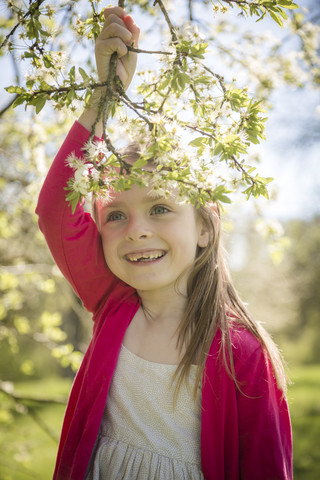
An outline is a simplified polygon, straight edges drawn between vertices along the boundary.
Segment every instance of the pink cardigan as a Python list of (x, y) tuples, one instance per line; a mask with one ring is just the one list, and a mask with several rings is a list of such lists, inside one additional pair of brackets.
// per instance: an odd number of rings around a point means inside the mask
[[(37, 209), (40, 229), (44, 234), (55, 261), (87, 309), (93, 313), (93, 336), (81, 366), (75, 378), (65, 415), (54, 476), (55, 480), (79, 480), (84, 478), (98, 432), (111, 381), (125, 332), (140, 304), (140, 300), (135, 290), (122, 282), (109, 271), (105, 263), (98, 231), (90, 215), (79, 205), (73, 216), (65, 200), (65, 185), (72, 172), (64, 160), (72, 152), (81, 157), (83, 147), (90, 133), (76, 121), (69, 133), (50, 169), (40, 194)], [(219, 358), (220, 334), (215, 335), (208, 357), (203, 380), (201, 434), (201, 459), (204, 476), (207, 480), (228, 479), (261, 480), (292, 479), (292, 443), (290, 419), (286, 400), (277, 388), (271, 366), (257, 339), (244, 329), (234, 327), (232, 331), (233, 351), (237, 378), (241, 383), (244, 394), (238, 391)]]

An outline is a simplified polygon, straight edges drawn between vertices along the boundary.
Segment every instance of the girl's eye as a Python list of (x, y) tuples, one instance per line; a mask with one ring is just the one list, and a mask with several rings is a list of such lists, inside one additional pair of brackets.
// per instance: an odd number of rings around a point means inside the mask
[(157, 205), (152, 208), (151, 215), (159, 215), (164, 214), (169, 212), (169, 209), (166, 207), (162, 205)]
[(118, 221), (125, 219), (125, 217), (121, 212), (115, 211), (116, 212), (111, 212), (107, 217), (107, 222), (111, 222)]

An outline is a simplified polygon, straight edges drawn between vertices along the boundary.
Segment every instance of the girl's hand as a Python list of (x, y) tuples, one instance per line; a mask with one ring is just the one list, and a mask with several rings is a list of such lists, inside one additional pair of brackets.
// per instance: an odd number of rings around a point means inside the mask
[[(126, 90), (129, 86), (135, 71), (137, 59), (137, 54), (133, 52), (128, 52), (127, 45), (138, 46), (138, 41), (140, 30), (130, 15), (126, 15), (123, 9), (119, 7), (109, 7), (104, 9), (105, 22), (102, 30), (96, 41), (95, 50), (97, 70), (100, 82), (105, 82), (108, 78), (110, 58), (113, 52), (118, 52), (118, 59), (116, 72), (123, 84)], [(96, 88), (93, 93), (89, 105), (82, 114), (79, 119), (79, 123), (85, 127), (88, 131), (92, 131), (101, 138), (103, 130), (103, 121), (101, 117), (97, 124), (97, 112), (101, 96), (106, 87)]]
[(133, 52), (128, 52), (127, 45), (137, 47), (139, 38), (140, 30), (130, 15), (126, 15), (125, 11), (119, 7), (109, 7), (104, 9), (105, 22), (102, 30), (96, 41), (95, 48), (95, 52), (97, 69), (100, 82), (105, 82), (108, 76), (110, 59), (113, 52), (117, 52), (118, 58), (116, 73), (120, 78), (126, 90), (129, 86), (135, 71), (137, 60), (137, 54)]

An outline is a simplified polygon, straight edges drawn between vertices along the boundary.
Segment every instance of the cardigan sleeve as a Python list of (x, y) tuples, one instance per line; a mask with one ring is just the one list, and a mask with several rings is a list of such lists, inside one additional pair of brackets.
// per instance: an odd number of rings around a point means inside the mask
[(292, 436), (291, 425), (287, 402), (283, 393), (277, 386), (270, 359), (259, 343), (255, 348), (251, 339), (249, 345), (249, 354), (245, 353), (245, 361), (236, 372), (241, 391), (237, 390), (239, 444), (240, 478), (246, 480), (253, 480), (258, 478), (262, 480), (291, 480), (293, 476), (292, 469)]
[(91, 215), (85, 212), (82, 205), (78, 204), (75, 213), (73, 214), (65, 199), (66, 192), (65, 188), (68, 180), (73, 174), (73, 170), (66, 163), (67, 158), (72, 152), (81, 159), (83, 155), (83, 147), (91, 134), (79, 123), (75, 122), (54, 160), (40, 193), (36, 212), (39, 217), (39, 226), (45, 237), (54, 259), (61, 271), (83, 303), (86, 309), (94, 313), (99, 309), (103, 300), (110, 291), (114, 289), (119, 281), (110, 271), (105, 262), (99, 233)]

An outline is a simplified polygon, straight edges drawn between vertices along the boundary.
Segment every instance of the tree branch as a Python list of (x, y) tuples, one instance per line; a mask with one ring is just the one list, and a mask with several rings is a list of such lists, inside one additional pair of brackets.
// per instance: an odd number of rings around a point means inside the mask
[(169, 17), (167, 10), (166, 10), (162, 1), (163, 0), (155, 0), (154, 3), (154, 7), (157, 3), (158, 4), (164, 16), (169, 28), (171, 34), (172, 42), (174, 43), (178, 43), (178, 39), (173, 25)]
[(153, 51), (136, 48), (129, 46), (127, 46), (127, 50), (130, 51), (137, 53), (153, 54), (170, 55), (175, 55), (175, 53), (173, 52), (157, 51)]
[(193, 21), (192, 6), (192, 0), (188, 0), (189, 17), (189, 20), (190, 22)]
[(11, 399), (18, 406), (22, 407), (46, 434), (50, 436), (57, 444), (59, 439), (55, 433), (41, 418), (38, 414), (35, 409), (36, 408), (34, 404), (42, 405), (47, 404), (55, 404), (66, 405), (68, 399), (64, 397), (57, 397), (47, 398), (24, 396), (16, 393), (7, 387), (6, 383), (0, 380), (0, 391)]
[(5, 394), (11, 398), (15, 401), (22, 403), (25, 405), (36, 404), (57, 404), (64, 405), (68, 402), (66, 397), (45, 397), (31, 396), (23, 395), (13, 391), (6, 387), (6, 382), (0, 381), (0, 391)]
[(138, 109), (140, 109), (145, 110), (133, 102), (132, 102), (126, 94), (122, 94), (122, 100), (125, 105), (126, 105), (138, 115), (141, 119), (145, 121), (151, 131), (153, 130), (154, 124), (146, 117), (139, 112)]
[(9, 110), (15, 101), (19, 96), (18, 94), (15, 94), (13, 98), (9, 101), (9, 103), (0, 110), (0, 117), (8, 110)]
[(8, 42), (10, 38), (15, 32), (16, 30), (23, 22), (28, 16), (33, 14), (35, 10), (39, 9), (41, 5), (46, 0), (38, 0), (35, 2), (30, 4), (30, 6), (28, 10), (22, 18), (12, 29), (6, 36), (0, 46), (0, 49), (4, 47)]
[[(230, 158), (230, 159), (234, 164), (238, 170), (239, 172), (240, 170), (242, 174), (244, 179), (253, 186), (255, 186), (256, 182), (252, 176), (246, 171), (242, 164), (238, 161), (234, 155), (233, 154)], [(203, 130), (197, 127), (195, 127), (189, 124), (184, 124), (184, 127), (188, 128), (199, 133), (204, 136), (206, 136), (214, 140), (215, 142), (216, 138), (215, 135), (214, 135)]]

